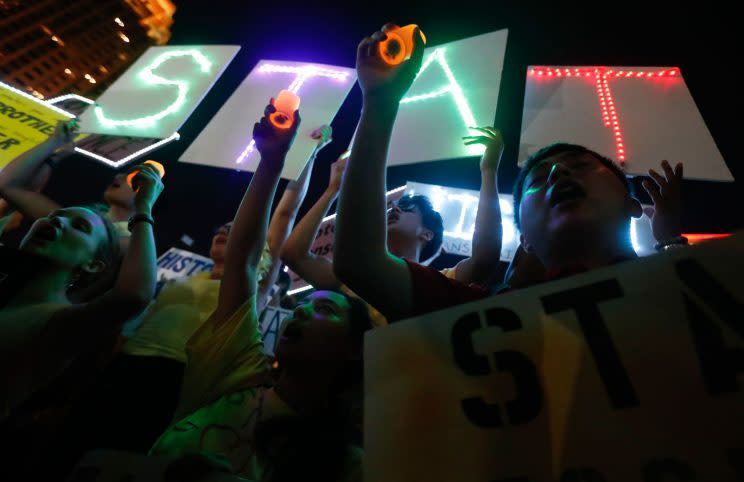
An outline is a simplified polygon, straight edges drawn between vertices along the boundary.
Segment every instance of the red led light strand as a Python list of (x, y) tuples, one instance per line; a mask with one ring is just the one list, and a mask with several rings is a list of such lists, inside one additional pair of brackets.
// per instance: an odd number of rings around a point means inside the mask
[(619, 118), (609, 80), (618, 78), (653, 79), (675, 77), (680, 77), (679, 69), (675, 68), (666, 69), (658, 71), (620, 70), (603, 67), (565, 68), (561, 69), (549, 67), (533, 67), (528, 72), (529, 76), (546, 78), (548, 79), (568, 77), (593, 77), (595, 82), (595, 89), (599, 101), (603, 123), (608, 128), (612, 129), (616, 147), (617, 157), (623, 167), (626, 159), (626, 149)]

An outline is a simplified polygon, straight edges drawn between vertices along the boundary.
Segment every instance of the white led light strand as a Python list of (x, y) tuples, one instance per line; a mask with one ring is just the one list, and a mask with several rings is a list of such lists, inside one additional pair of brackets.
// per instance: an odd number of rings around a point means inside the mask
[(150, 127), (156, 122), (178, 111), (184, 105), (189, 88), (189, 83), (185, 81), (169, 79), (157, 75), (152, 72), (165, 62), (175, 58), (184, 57), (191, 57), (198, 65), (202, 73), (208, 73), (211, 68), (212, 64), (202, 53), (194, 49), (187, 50), (175, 50), (166, 52), (158, 56), (144, 69), (139, 74), (140, 79), (152, 85), (164, 85), (176, 87), (177, 91), (176, 99), (164, 109), (154, 114), (137, 118), (127, 119), (113, 119), (106, 116), (102, 107), (96, 105), (94, 112), (100, 123), (109, 128), (122, 126), (143, 128)]

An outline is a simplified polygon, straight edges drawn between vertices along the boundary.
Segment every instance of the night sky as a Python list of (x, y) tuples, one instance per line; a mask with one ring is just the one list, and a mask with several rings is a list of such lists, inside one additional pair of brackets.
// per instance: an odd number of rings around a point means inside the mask
[[(515, 176), (526, 65), (584, 65), (679, 66), (689, 89), (737, 183), (685, 182), (684, 232), (726, 232), (744, 227), (741, 198), (744, 169), (742, 165), (741, 75), (735, 73), (742, 46), (733, 14), (707, 6), (685, 7), (681, 1), (650, 11), (646, 5), (617, 2), (596, 2), (567, 8), (563, 2), (518, 2), (456, 3), (461, 6), (436, 8), (434, 3), (398, 6), (391, 2), (374, 2), (375, 7), (361, 6), (338, 8), (315, 6), (290, 7), (287, 3), (272, 2), (266, 7), (257, 7), (253, 1), (178, 1), (171, 44), (242, 44), (242, 49), (209, 94), (180, 131), (182, 140), (157, 151), (149, 157), (166, 164), (165, 190), (155, 209), (158, 252), (175, 246), (205, 254), (214, 228), (232, 217), (251, 175), (241, 172), (176, 162), (181, 154), (261, 58), (309, 61), (353, 67), (357, 42), (389, 21), (420, 24), (431, 46), (503, 28), (510, 30), (495, 126), (502, 130), (507, 144), (499, 174), (499, 191), (509, 194)], [(46, 192), (64, 205), (99, 200), (114, 171), (90, 159), (74, 155), (59, 166)], [(393, 167), (388, 172), (389, 188), (413, 181), (473, 189), (479, 187), (478, 158)], [(320, 153), (303, 213), (326, 187), (329, 166), (348, 144), (357, 121), (361, 105), (360, 90), (355, 86), (333, 122), (335, 142)], [(190, 248), (178, 242), (183, 233), (197, 242)], [(452, 256), (434, 265), (453, 263)]]

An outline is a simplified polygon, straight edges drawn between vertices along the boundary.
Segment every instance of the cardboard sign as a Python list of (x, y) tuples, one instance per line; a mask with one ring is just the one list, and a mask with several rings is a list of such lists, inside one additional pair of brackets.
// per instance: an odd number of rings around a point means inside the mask
[(330, 124), (357, 78), (354, 69), (330, 65), (274, 60), (261, 60), (250, 73), (181, 157), (179, 161), (254, 172), (257, 168), (260, 157), (252, 137), (254, 124), (261, 119), (270, 98), (275, 98), (281, 90), (288, 90), (298, 95), (301, 100), (299, 108), (302, 120), (298, 133), (287, 155), (281, 176), (286, 179), (297, 179), (317, 145), (311, 134), (315, 129), (325, 124)]
[(171, 248), (158, 258), (157, 263), (157, 275), (159, 281), (166, 281), (189, 277), (199, 272), (210, 271), (214, 265), (213, 261), (210, 258), (187, 251), (176, 248)]
[(193, 45), (183, 46), (151, 47), (135, 62), (98, 98), (94, 107), (88, 109), (81, 115), (80, 132), (89, 133), (164, 139), (173, 135), (187, 119), (208, 92), (241, 47), (232, 45)]
[[(141, 158), (159, 147), (179, 139), (180, 135), (176, 133), (164, 139), (142, 137), (120, 136), (96, 134), (79, 134), (76, 138), (75, 152), (115, 168), (120, 167)], [(96, 102), (92, 100), (72, 93), (47, 100), (47, 103), (63, 109), (78, 116), (88, 109)]]
[(607, 482), (681, 480), (732, 481), (744, 478), (744, 281), (744, 233), (726, 239), (652, 256), (440, 311), (369, 332), (365, 342), (365, 481), (443, 481), (462, 480), (482, 482), (593, 481)]
[(280, 334), (284, 327), (284, 321), (293, 314), (292, 310), (268, 306), (259, 314), (259, 329), (263, 337), (263, 350), (266, 355), (273, 356)]
[(15, 158), (45, 141), (53, 134), (57, 123), (62, 120), (68, 120), (76, 116), (52, 106), (6, 84), (0, 82), (0, 169)]
[(424, 60), (418, 76), (401, 102), (389, 148), (388, 165), (396, 165), (481, 155), (485, 149), (482, 145), (464, 146), (462, 136), (479, 134), (468, 128), (478, 126), (489, 126), (493, 124), (496, 111), (508, 31), (501, 30), (425, 49)]
[(685, 178), (719, 181), (733, 181), (733, 177), (722, 157), (686, 85), (680, 70), (672, 67), (533, 67), (528, 67), (523, 112), (519, 159), (520, 165), (532, 154), (542, 147), (557, 142), (567, 142), (583, 145), (612, 159), (625, 162), (625, 171), (630, 174), (646, 175), (649, 168), (659, 170), (661, 161), (684, 162)]

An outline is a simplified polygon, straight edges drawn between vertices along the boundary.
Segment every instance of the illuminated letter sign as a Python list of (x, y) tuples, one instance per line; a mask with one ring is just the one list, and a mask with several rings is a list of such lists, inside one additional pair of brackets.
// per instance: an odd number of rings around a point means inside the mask
[(236, 46), (180, 46), (176, 47), (151, 47), (97, 99), (96, 106), (81, 114), (81, 132), (164, 139), (172, 137), (200, 102), (240, 48)]
[(653, 67), (633, 68), (607, 67), (549, 67), (535, 66), (528, 69), (522, 125), (522, 134), (519, 159), (521, 165), (528, 156), (544, 146), (556, 142), (569, 142), (584, 145), (618, 161), (629, 174), (646, 174), (649, 168), (658, 169), (661, 159), (685, 162), (685, 176), (691, 178), (726, 181), (733, 179), (704, 122), (686, 86), (678, 68)]
[(356, 80), (355, 69), (327, 65), (287, 61), (261, 60), (180, 158), (181, 161), (255, 172), (259, 159), (252, 137), (253, 126), (263, 115), (266, 104), (282, 90), (289, 90), (301, 98), (300, 109), (302, 120), (297, 136), (287, 156), (282, 174), (282, 178), (297, 179), (317, 142), (311, 138), (311, 132), (323, 124), (329, 124)]
[(482, 154), (484, 147), (479, 145), (465, 146), (461, 137), (472, 134), (468, 127), (492, 125), (495, 117), (507, 35), (507, 30), (502, 30), (426, 49), (422, 66), (406, 97), (402, 99), (391, 141), (388, 159), (389, 165), (407, 164), (434, 160), (466, 157)]

